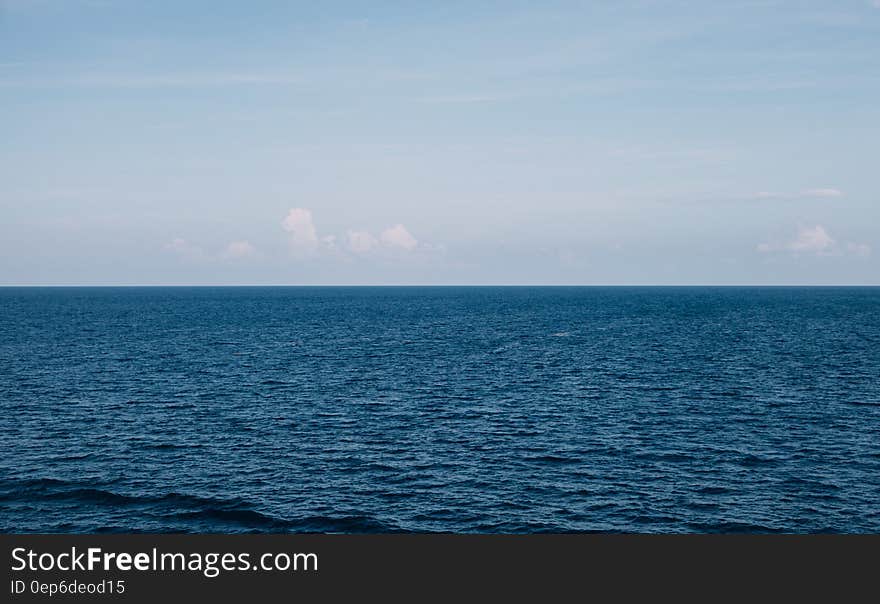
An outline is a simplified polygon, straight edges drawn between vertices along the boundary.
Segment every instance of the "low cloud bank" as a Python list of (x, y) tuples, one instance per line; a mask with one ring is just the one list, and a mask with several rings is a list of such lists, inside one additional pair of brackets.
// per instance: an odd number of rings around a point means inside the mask
[(289, 243), (294, 255), (299, 257), (316, 255), (323, 250), (334, 254), (345, 253), (355, 256), (362, 256), (382, 252), (413, 252), (419, 250), (435, 250), (435, 246), (421, 244), (403, 224), (399, 223), (391, 225), (376, 235), (367, 230), (353, 229), (347, 230), (341, 244), (337, 247), (337, 238), (333, 235), (319, 236), (311, 210), (304, 208), (291, 208), (282, 222), (282, 227), (288, 234)]

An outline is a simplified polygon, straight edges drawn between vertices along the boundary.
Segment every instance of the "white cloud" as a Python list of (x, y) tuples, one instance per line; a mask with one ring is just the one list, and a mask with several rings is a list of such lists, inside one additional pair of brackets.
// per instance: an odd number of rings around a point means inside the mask
[(312, 215), (310, 210), (303, 208), (291, 208), (282, 222), (282, 226), (290, 235), (290, 242), (292, 250), (299, 255), (305, 255), (312, 254), (317, 250), (319, 243), (317, 232), (312, 219)]
[(412, 250), (417, 247), (418, 242), (409, 232), (403, 224), (397, 224), (388, 228), (381, 233), (380, 238), (383, 244), (392, 247), (402, 248), (406, 250)]
[(822, 225), (817, 225), (810, 227), (800, 227), (796, 237), (792, 240), (782, 243), (761, 243), (756, 246), (756, 251), (761, 253), (788, 252), (794, 254), (837, 255), (850, 254), (860, 256), (867, 256), (871, 254), (871, 248), (868, 244), (849, 242), (844, 245), (838, 243)]
[(376, 247), (379, 243), (377, 239), (370, 233), (366, 231), (359, 231), (349, 230), (346, 235), (347, 239), (347, 248), (351, 251), (358, 254), (368, 253)]
[(787, 251), (795, 254), (812, 253), (822, 255), (828, 254), (834, 249), (835, 241), (828, 233), (826, 229), (821, 225), (817, 225), (812, 227), (800, 227), (797, 235), (795, 239), (781, 244), (769, 243), (762, 243), (756, 246), (756, 250), (762, 253), (779, 252), (783, 252)]
[(820, 253), (828, 251), (835, 243), (834, 239), (829, 235), (824, 227), (820, 225), (812, 227), (804, 227), (800, 228), (797, 238), (788, 244), (788, 249), (794, 252), (801, 253)]
[(434, 250), (434, 246), (420, 244), (404, 225), (399, 223), (387, 228), (377, 236), (367, 230), (348, 229), (345, 233), (344, 240), (338, 245), (335, 235), (319, 235), (314, 224), (311, 211), (305, 208), (291, 208), (282, 222), (282, 226), (289, 234), (291, 248), (295, 255), (302, 257), (306, 256), (327, 255), (350, 260), (351, 255), (363, 255), (384, 250), (399, 250), (412, 251), (418, 249), (429, 251)]
[(230, 242), (220, 255), (223, 259), (240, 259), (255, 256), (257, 252), (256, 248), (247, 241), (242, 240)]

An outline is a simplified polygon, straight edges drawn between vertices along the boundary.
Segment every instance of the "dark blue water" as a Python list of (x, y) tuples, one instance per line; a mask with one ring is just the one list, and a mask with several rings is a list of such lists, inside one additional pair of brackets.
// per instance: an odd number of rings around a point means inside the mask
[(514, 532), (579, 531), (686, 532), (880, 532), (880, 288), (4, 288), (0, 290), (0, 525), (2, 531), (82, 532), (105, 531)]

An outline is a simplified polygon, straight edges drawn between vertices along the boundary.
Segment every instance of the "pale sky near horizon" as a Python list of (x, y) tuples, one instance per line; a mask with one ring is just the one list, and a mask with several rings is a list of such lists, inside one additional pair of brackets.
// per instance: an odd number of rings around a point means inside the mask
[(880, 284), (880, 0), (799, 1), (433, 2), (187, 2), (118, 0), (0, 0), (0, 285), (35, 284)]

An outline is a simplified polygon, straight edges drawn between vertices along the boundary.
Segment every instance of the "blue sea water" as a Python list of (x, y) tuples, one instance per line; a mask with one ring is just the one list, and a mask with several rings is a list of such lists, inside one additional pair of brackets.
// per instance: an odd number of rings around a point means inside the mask
[(5, 532), (248, 532), (575, 532), (880, 532), (880, 288), (391, 288), (295, 288), (0, 288), (0, 529)]

